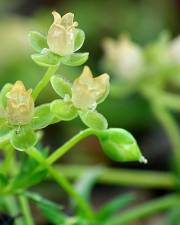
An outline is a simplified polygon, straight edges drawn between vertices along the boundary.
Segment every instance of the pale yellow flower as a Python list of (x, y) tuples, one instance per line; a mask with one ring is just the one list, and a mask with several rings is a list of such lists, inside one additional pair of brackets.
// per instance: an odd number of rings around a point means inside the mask
[(140, 47), (131, 41), (128, 37), (123, 35), (124, 36), (120, 36), (119, 40), (115, 41), (114, 40), (109, 38), (104, 41), (105, 58), (106, 62), (112, 68), (113, 72), (124, 79), (128, 79), (127, 80), (136, 78), (141, 74), (143, 67), (144, 64), (143, 53)]
[(72, 86), (72, 101), (75, 107), (76, 107), (83, 110), (90, 109), (95, 109), (97, 104), (103, 100), (107, 96), (109, 89), (109, 75), (105, 73), (93, 79), (93, 75), (89, 67), (85, 66), (83, 71), (80, 77), (75, 80)]
[(75, 27), (79, 25), (78, 24), (77, 22), (73, 22), (74, 16), (74, 14), (70, 13), (65, 14), (62, 18), (61, 15), (54, 11), (52, 13), (54, 17), (54, 21), (50, 28), (48, 32), (47, 41), (49, 48), (51, 51), (59, 55), (63, 56), (71, 54), (74, 52), (75, 32)]
[(32, 121), (34, 110), (34, 103), (32, 97), (32, 89), (26, 90), (22, 81), (16, 81), (16, 82), (10, 91), (10, 92), (7, 93), (7, 108), (6, 106), (7, 117), (10, 124), (15, 125), (23, 125), (27, 124)]

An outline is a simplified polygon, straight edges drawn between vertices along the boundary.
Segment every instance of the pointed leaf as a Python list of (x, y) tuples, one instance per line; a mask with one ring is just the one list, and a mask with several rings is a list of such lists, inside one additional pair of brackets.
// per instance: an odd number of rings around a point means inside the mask
[(31, 127), (29, 126), (24, 126), (15, 128), (14, 129), (11, 133), (10, 141), (13, 147), (18, 150), (23, 151), (35, 145), (37, 141), (37, 138), (35, 133)]
[(51, 83), (53, 88), (58, 95), (63, 98), (66, 96), (64, 95), (68, 95), (71, 96), (71, 85), (70, 83), (66, 81), (62, 78), (58, 76), (53, 76), (51, 79)]
[(75, 51), (79, 50), (82, 46), (84, 42), (85, 38), (85, 34), (83, 30), (79, 29), (74, 30), (76, 31), (75, 36), (75, 47), (74, 51)]
[(32, 125), (33, 129), (41, 129), (46, 127), (51, 124), (52, 120), (53, 122), (54, 117), (51, 112), (50, 109), (50, 104), (45, 104), (41, 105), (35, 108), (34, 116), (32, 121)]
[(78, 116), (76, 108), (73, 106), (71, 102), (66, 102), (62, 100), (56, 100), (51, 103), (51, 111), (54, 115), (62, 120), (65, 120), (66, 121), (74, 119), (74, 118)]
[(116, 211), (121, 209), (125, 207), (130, 203), (135, 200), (135, 196), (132, 194), (126, 194), (124, 195), (118, 196), (116, 197), (112, 200), (106, 204), (98, 211), (96, 215), (97, 219), (101, 221), (106, 221), (104, 220), (108, 219), (113, 216), (113, 215)]
[(88, 201), (90, 198), (91, 191), (94, 185), (98, 178), (102, 173), (103, 172), (103, 168), (99, 167), (94, 167), (89, 170), (84, 172), (82, 176), (78, 179), (75, 185), (75, 189), (82, 197)]
[(29, 172), (25, 174), (25, 173), (22, 174), (17, 176), (15, 180), (14, 180), (12, 184), (12, 188), (14, 191), (20, 189), (26, 189), (33, 186), (34, 185), (39, 184), (41, 182), (46, 178), (47, 174), (47, 170), (36, 171), (35, 173), (35, 168), (33, 171), (29, 171)]
[(76, 53), (72, 54), (68, 56), (63, 57), (62, 62), (64, 64), (68, 66), (79, 66), (83, 64), (87, 61), (89, 54), (90, 53)]
[[(46, 176), (47, 174), (47, 170), (38, 170), (37, 172), (37, 168), (39, 164), (36, 160), (25, 155), (24, 156), (21, 160), (21, 165), (19, 171), (19, 172), (15, 178), (12, 183), (12, 188), (13, 190), (20, 189), (26, 189), (36, 184), (41, 182)], [(41, 153), (46, 154), (46, 149), (42, 149), (41, 152)]]
[(96, 134), (102, 146), (103, 150), (107, 156), (109, 156), (112, 160), (119, 161), (135, 161), (146, 162), (146, 160), (142, 155), (140, 151), (136, 141), (132, 135), (127, 131), (123, 129), (117, 128), (113, 128), (103, 131), (97, 131)]
[(35, 31), (31, 31), (28, 35), (28, 38), (31, 45), (34, 50), (40, 53), (43, 50), (41, 49), (48, 48), (46, 37), (44, 36), (40, 33)]
[(108, 125), (106, 118), (101, 114), (96, 111), (79, 111), (79, 115), (84, 124), (89, 127), (93, 129), (95, 129), (102, 130), (107, 129)]
[(40, 204), (56, 210), (58, 209), (58, 210), (62, 208), (61, 206), (56, 203), (53, 202), (45, 198), (39, 194), (38, 193), (26, 191), (27, 192), (25, 192), (22, 194), (32, 200), (38, 204)]

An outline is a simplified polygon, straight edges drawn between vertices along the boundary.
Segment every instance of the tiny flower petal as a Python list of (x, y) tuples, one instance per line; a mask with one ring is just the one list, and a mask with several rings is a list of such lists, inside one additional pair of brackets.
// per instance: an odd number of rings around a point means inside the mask
[(102, 99), (107, 92), (108, 87), (109, 89), (109, 76), (106, 74), (104, 74), (96, 78), (93, 78), (93, 75), (89, 67), (85, 66), (83, 71), (80, 77), (75, 80), (72, 87), (72, 100), (75, 107), (82, 109), (95, 109), (97, 104), (97, 102), (98, 104), (101, 97)]
[(85, 85), (81, 84), (77, 79), (73, 84), (72, 89), (72, 101), (75, 107), (81, 109), (95, 109), (96, 107), (96, 97), (93, 92), (92, 92), (88, 89), (87, 85)]
[(53, 11), (52, 14), (54, 18), (54, 22), (55, 24), (59, 24), (60, 26), (61, 22), (61, 18), (62, 19), (60, 14), (55, 11)]
[(69, 55), (73, 53), (74, 52), (75, 38), (75, 27), (78, 25), (77, 22), (73, 22), (74, 14), (70, 13), (65, 14), (62, 18), (57, 12), (53, 11), (54, 21), (50, 28), (48, 32), (47, 41), (49, 48), (51, 51), (61, 56)]

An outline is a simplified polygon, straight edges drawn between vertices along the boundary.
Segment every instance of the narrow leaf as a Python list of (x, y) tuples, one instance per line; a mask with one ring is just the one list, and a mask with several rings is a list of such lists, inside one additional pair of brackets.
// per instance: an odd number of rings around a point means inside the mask
[(109, 202), (98, 211), (96, 215), (96, 218), (101, 221), (104, 221), (108, 219), (113, 216), (113, 215), (116, 211), (121, 209), (125, 207), (130, 203), (135, 200), (135, 196), (132, 194), (127, 194), (119, 196), (118, 196), (114, 198), (114, 199)]

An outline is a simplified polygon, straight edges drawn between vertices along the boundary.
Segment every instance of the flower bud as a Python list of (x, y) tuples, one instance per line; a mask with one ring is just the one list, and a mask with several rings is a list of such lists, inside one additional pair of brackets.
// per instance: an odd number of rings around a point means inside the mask
[(128, 37), (124, 36), (117, 41), (115, 41), (111, 39), (106, 39), (104, 42), (105, 56), (105, 60), (108, 65), (113, 72), (124, 79), (128, 80), (133, 79), (140, 75), (142, 71), (144, 61), (143, 59), (143, 55), (142, 51), (140, 47), (129, 40)]
[(22, 81), (17, 81), (12, 88), (7, 94), (7, 105), (6, 110), (9, 123), (13, 125), (24, 125), (30, 123), (33, 117), (34, 109), (34, 103), (32, 97), (32, 89), (26, 90)]
[(103, 99), (104, 100), (107, 95), (107, 93), (109, 89), (109, 75), (107, 74), (103, 74), (97, 77), (98, 78), (93, 78), (93, 76), (91, 70), (86, 65), (80, 77), (75, 80), (72, 86), (72, 101), (75, 107), (76, 107), (83, 110), (90, 109), (95, 109), (97, 104)]
[(74, 47), (75, 41), (75, 27), (79, 25), (78, 24), (77, 22), (73, 22), (74, 14), (70, 13), (65, 14), (63, 17), (59, 16), (61, 15), (54, 11), (52, 13), (54, 17), (54, 21), (50, 28), (48, 32), (47, 41), (49, 48), (51, 51), (61, 56), (69, 55), (73, 53), (74, 51), (75, 45)]

